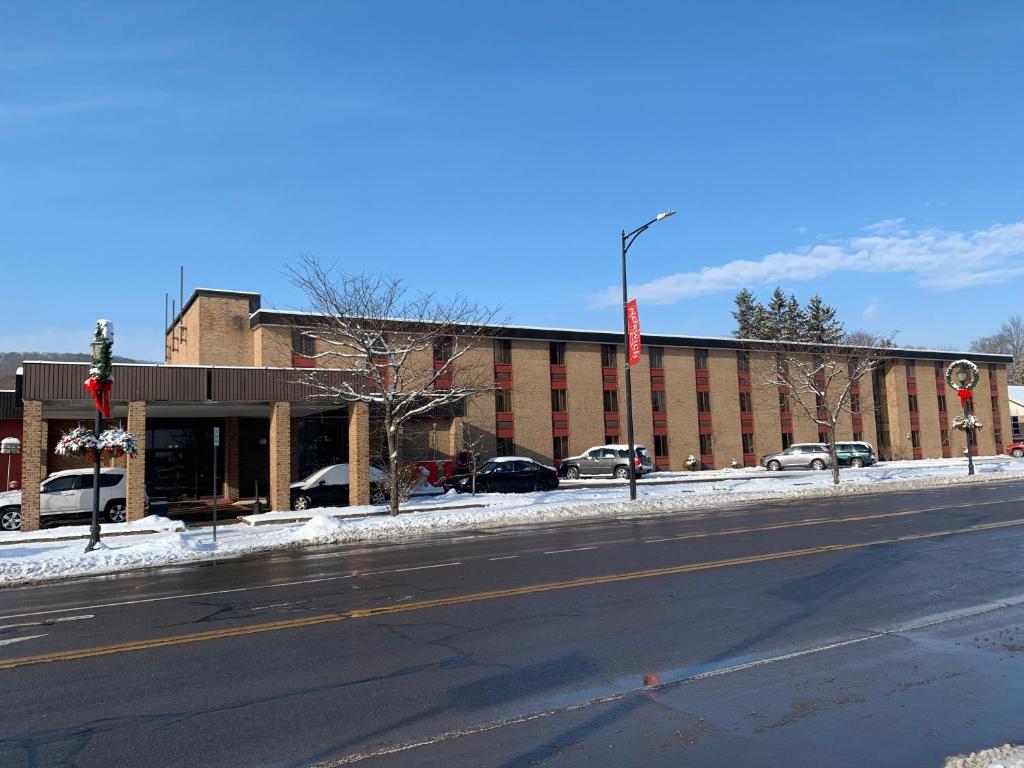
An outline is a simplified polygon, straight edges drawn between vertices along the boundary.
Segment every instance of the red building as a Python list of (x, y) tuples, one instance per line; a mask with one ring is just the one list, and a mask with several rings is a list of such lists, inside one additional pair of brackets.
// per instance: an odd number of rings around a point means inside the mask
[[(16, 394), (14, 390), (0, 390), (0, 440), (10, 437), (16, 438), (22, 442), (22, 418), (21, 409), (17, 405)], [(22, 465), (22, 455), (16, 454), (0, 455), (0, 489), (6, 490), (8, 481), (8, 463), (10, 467), (10, 481), (18, 483), (20, 488)]]

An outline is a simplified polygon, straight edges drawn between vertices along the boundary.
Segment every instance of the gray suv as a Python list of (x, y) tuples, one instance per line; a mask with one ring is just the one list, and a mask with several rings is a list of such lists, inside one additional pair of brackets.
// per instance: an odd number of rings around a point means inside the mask
[(828, 449), (820, 444), (795, 444), (779, 453), (762, 456), (760, 464), (770, 471), (776, 471), (784, 469), (808, 469), (823, 470), (831, 465)]
[[(610, 475), (622, 479), (629, 477), (629, 445), (610, 444), (591, 448), (582, 455), (563, 459), (560, 468), (560, 474), (570, 479), (576, 479), (582, 476)], [(654, 467), (651, 457), (645, 446), (635, 445), (635, 455), (634, 459), (635, 473), (638, 477), (653, 471)]]

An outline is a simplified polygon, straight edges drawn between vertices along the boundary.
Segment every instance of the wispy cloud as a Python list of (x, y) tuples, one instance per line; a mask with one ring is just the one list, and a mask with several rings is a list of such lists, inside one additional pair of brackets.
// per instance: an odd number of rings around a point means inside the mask
[[(873, 234), (813, 245), (796, 251), (771, 253), (757, 260), (737, 260), (695, 271), (669, 275), (631, 287), (631, 296), (648, 302), (670, 304), (686, 298), (758, 286), (812, 280), (840, 272), (907, 274), (913, 276), (923, 286), (939, 290), (951, 290), (1003, 281), (1024, 274), (1024, 221), (968, 232), (934, 229), (901, 229), (902, 219), (878, 223), (897, 230), (889, 234), (871, 228)], [(610, 288), (589, 297), (591, 307), (611, 306), (621, 301), (620, 289)]]
[(878, 310), (878, 301), (873, 299), (865, 307), (862, 313), (862, 316), (865, 321), (871, 321), (876, 317)]

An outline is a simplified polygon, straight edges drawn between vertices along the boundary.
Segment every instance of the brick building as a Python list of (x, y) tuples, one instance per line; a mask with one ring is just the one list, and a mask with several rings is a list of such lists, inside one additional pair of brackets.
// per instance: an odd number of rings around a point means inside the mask
[[(350, 463), (352, 503), (365, 503), (369, 497), (368, 466), (380, 454), (375, 415), (367, 407), (313, 400), (305, 374), (337, 382), (350, 375), (344, 370), (320, 366), (314, 316), (262, 308), (259, 294), (197, 288), (167, 331), (165, 365), (114, 365), (113, 418), (140, 438), (140, 456), (128, 463), (128, 519), (144, 515), (143, 492), (181, 502), (200, 502), (213, 496), (212, 433), (218, 428), (223, 438), (217, 460), (217, 496), (229, 499), (266, 495), (275, 510), (288, 507), (290, 483), (327, 464)], [(603, 443), (625, 441), (622, 339), (620, 333), (504, 326), (471, 362), (493, 371), (496, 395), (476, 398), (456, 412), (433, 415), (408, 428), (405, 437), (411, 459), (452, 458), (469, 436), (482, 455), (524, 454), (550, 463)], [(759, 456), (793, 443), (820, 440), (816, 424), (786, 405), (777, 388), (762, 384), (757, 373), (760, 356), (771, 354), (734, 339), (645, 334), (641, 362), (632, 368), (635, 441), (647, 446), (661, 469), (681, 470), (690, 454), (710, 469), (757, 462)], [(950, 360), (968, 355), (981, 369), (973, 403), (985, 427), (977, 434), (977, 454), (996, 454), (1011, 433), (1006, 371), (1010, 356), (892, 348), (883, 366), (857, 385), (858, 412), (844, 416), (839, 436), (871, 442), (885, 458), (934, 458), (960, 454), (963, 438), (948, 427), (959, 403), (942, 378)], [(23, 526), (29, 530), (39, 525), (39, 483), (51, 471), (77, 463), (54, 456), (53, 447), (65, 428), (92, 420), (93, 408), (81, 386), (89, 367), (83, 363), (25, 362), (17, 408), (23, 419)]]

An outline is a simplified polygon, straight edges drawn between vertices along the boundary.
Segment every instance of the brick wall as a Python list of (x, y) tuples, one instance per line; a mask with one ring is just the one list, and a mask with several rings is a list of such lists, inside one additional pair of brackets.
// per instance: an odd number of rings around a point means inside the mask
[(569, 455), (579, 455), (590, 447), (602, 444), (604, 440), (604, 429), (601, 372), (600, 344), (568, 342), (566, 348), (567, 403), (570, 429), (569, 444)]

